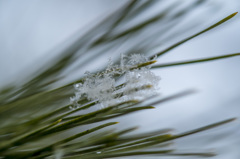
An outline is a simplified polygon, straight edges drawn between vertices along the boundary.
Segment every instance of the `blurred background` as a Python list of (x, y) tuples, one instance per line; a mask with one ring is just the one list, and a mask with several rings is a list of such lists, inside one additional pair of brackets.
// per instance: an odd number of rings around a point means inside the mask
[[(56, 60), (64, 49), (70, 46), (82, 36), (86, 39), (79, 48), (78, 54), (74, 56), (74, 60), (69, 67), (61, 72), (60, 77), (64, 77), (51, 87), (56, 87), (74, 80), (83, 75), (85, 71), (93, 72), (107, 65), (108, 58), (118, 59), (121, 53), (140, 53), (151, 55), (190, 35), (199, 31), (227, 16), (240, 10), (240, 2), (236, 0), (210, 0), (206, 1), (188, 0), (162, 0), (154, 1), (143, 11), (130, 14), (128, 18), (108, 33), (110, 23), (106, 20), (98, 27), (94, 27), (104, 19), (130, 1), (94, 0), (47, 0), (43, 1), (37, 0), (24, 0), (20, 1), (12, 0), (0, 0), (0, 88), (9, 85), (20, 86), (28, 79), (51, 66), (49, 63)], [(140, 126), (139, 131), (148, 131), (163, 128), (174, 128), (176, 132), (181, 132), (233, 117), (240, 117), (240, 77), (239, 73), (240, 57), (234, 57), (217, 61), (158, 69), (153, 70), (161, 77), (160, 86), (160, 95), (165, 96), (190, 89), (197, 90), (195, 94), (163, 104), (156, 109), (133, 114), (122, 119), (120, 126)], [(240, 52), (240, 30), (240, 14), (216, 28), (172, 50), (158, 59), (158, 63), (162, 63), (216, 56)], [(240, 138), (240, 122), (238, 120), (227, 125), (179, 140), (174, 146), (189, 150), (199, 149), (204, 150), (211, 150), (220, 154), (213, 159), (240, 158)], [(125, 31), (137, 24), (159, 14), (158, 20), (131, 34), (121, 35)], [(95, 40), (102, 34), (113, 35), (105, 43)], [(84, 34), (93, 28), (91, 38)], [(96, 47), (90, 47), (93, 42), (97, 42)], [(140, 4), (148, 1), (139, 1)]]

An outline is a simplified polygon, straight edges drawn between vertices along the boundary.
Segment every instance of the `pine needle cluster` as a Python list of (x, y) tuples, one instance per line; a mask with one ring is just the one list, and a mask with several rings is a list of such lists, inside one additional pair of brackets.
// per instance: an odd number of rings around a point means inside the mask
[[(149, 48), (154, 48), (159, 43), (148, 45), (132, 45), (124, 55), (131, 58), (126, 61), (119, 59), (113, 62), (105, 69), (79, 77), (75, 80), (67, 84), (54, 88), (54, 84), (61, 80), (61, 73), (73, 63), (78, 58), (86, 59), (77, 66), (83, 67), (89, 59), (95, 58), (107, 50), (110, 50), (121, 43), (128, 38), (135, 37), (136, 34), (144, 31), (149, 26), (158, 24), (163, 21), (166, 25), (160, 30), (156, 30), (158, 36), (175, 25), (171, 23), (181, 19), (193, 9), (201, 5), (202, 1), (197, 1), (189, 6), (180, 10), (174, 14), (170, 14), (176, 5), (172, 5), (159, 13), (143, 21), (128, 28), (115, 32), (115, 29), (129, 22), (137, 16), (154, 5), (155, 1), (129, 1), (128, 3), (108, 16), (84, 35), (75, 40), (72, 45), (62, 51), (57, 59), (52, 65), (24, 84), (20, 86), (9, 86), (0, 90), (0, 158), (7, 159), (41, 159), (45, 158), (68, 159), (97, 159), (121, 157), (142, 156), (197, 156), (208, 157), (216, 155), (211, 152), (185, 152), (179, 153), (169, 146), (174, 140), (219, 126), (235, 120), (235, 118), (228, 119), (211, 124), (192, 130), (181, 133), (172, 133), (171, 129), (164, 129), (149, 133), (141, 133), (134, 136), (130, 134), (138, 127), (123, 129), (117, 127), (118, 121), (114, 121), (119, 117), (131, 114), (136, 112), (154, 108), (160, 105), (164, 102), (170, 101), (192, 93), (190, 90), (167, 97), (162, 97), (153, 93), (159, 78), (152, 74), (151, 69), (162, 68), (216, 60), (240, 55), (239, 53), (201, 59), (189, 60), (171, 63), (161, 64), (154, 64), (162, 55), (182, 44), (220, 25), (235, 16), (238, 13), (233, 13), (205, 29), (176, 43), (165, 49), (150, 55), (145, 54)], [(133, 54), (140, 50), (145, 56)], [(93, 55), (84, 56), (93, 51), (98, 52)], [(153, 41), (156, 36), (151, 35)], [(121, 79), (125, 75), (125, 80)], [(168, 15), (171, 15), (170, 20)], [(119, 84), (117, 82), (122, 80)]]

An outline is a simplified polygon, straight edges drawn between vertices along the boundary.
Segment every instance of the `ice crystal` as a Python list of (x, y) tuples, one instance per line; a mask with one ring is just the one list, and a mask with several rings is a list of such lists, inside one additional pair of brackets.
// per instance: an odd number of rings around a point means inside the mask
[(139, 54), (133, 54), (128, 57), (125, 57), (126, 61), (125, 59), (125, 65), (132, 66), (143, 63), (150, 61), (149, 60), (146, 56)]
[[(140, 54), (134, 54), (127, 56), (121, 55), (120, 66), (116, 65), (110, 60), (108, 65), (106, 69), (102, 72), (96, 74), (92, 74), (87, 71), (86, 76), (83, 82), (75, 84), (74, 87), (76, 91), (75, 96), (70, 98), (71, 108), (75, 109), (79, 107), (78, 102), (81, 98), (85, 97), (89, 100), (98, 102), (104, 107), (116, 104), (130, 100), (142, 100), (150, 96), (154, 95), (158, 91), (156, 91), (158, 83), (160, 78), (150, 71), (150, 66), (145, 66), (140, 68), (135, 66), (145, 63), (149, 61), (148, 58)], [(123, 76), (124, 78), (124, 84), (122, 88), (116, 88), (116, 84), (117, 78)]]
[[(144, 68), (136, 69), (126, 72), (125, 78), (126, 84), (124, 88), (124, 95), (130, 100), (134, 99), (135, 100), (143, 100), (143, 99), (153, 95), (158, 91), (156, 91), (158, 83), (160, 79), (158, 76), (157, 76), (152, 72), (151, 72), (149, 68), (143, 67)], [(135, 89), (137, 90), (135, 91), (131, 91)]]

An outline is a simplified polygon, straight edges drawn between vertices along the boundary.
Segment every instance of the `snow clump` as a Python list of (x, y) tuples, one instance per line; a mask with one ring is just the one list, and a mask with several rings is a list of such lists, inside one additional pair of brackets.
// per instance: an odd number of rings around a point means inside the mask
[[(94, 74), (89, 72), (85, 73), (86, 75), (82, 83), (78, 83), (74, 84), (75, 92), (75, 96), (70, 98), (71, 109), (76, 109), (80, 107), (78, 101), (84, 98), (86, 98), (91, 101), (94, 101), (100, 103), (102, 107), (105, 107), (117, 104), (131, 100), (143, 100), (147, 98), (157, 94), (158, 85), (160, 78), (150, 71), (151, 66), (149, 65), (138, 67), (139, 65), (149, 62), (148, 58), (140, 54), (134, 54), (127, 56), (123, 55), (121, 56), (120, 65), (113, 65), (111, 60), (107, 67), (104, 71)], [(123, 87), (116, 87), (117, 79), (121, 79), (119, 78), (123, 78)]]

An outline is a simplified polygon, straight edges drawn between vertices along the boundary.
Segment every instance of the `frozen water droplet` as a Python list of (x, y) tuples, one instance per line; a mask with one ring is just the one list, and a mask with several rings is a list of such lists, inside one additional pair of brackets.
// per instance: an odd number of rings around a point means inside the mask
[(75, 84), (74, 83), (74, 87), (77, 91), (81, 86), (81, 84), (79, 83)]

